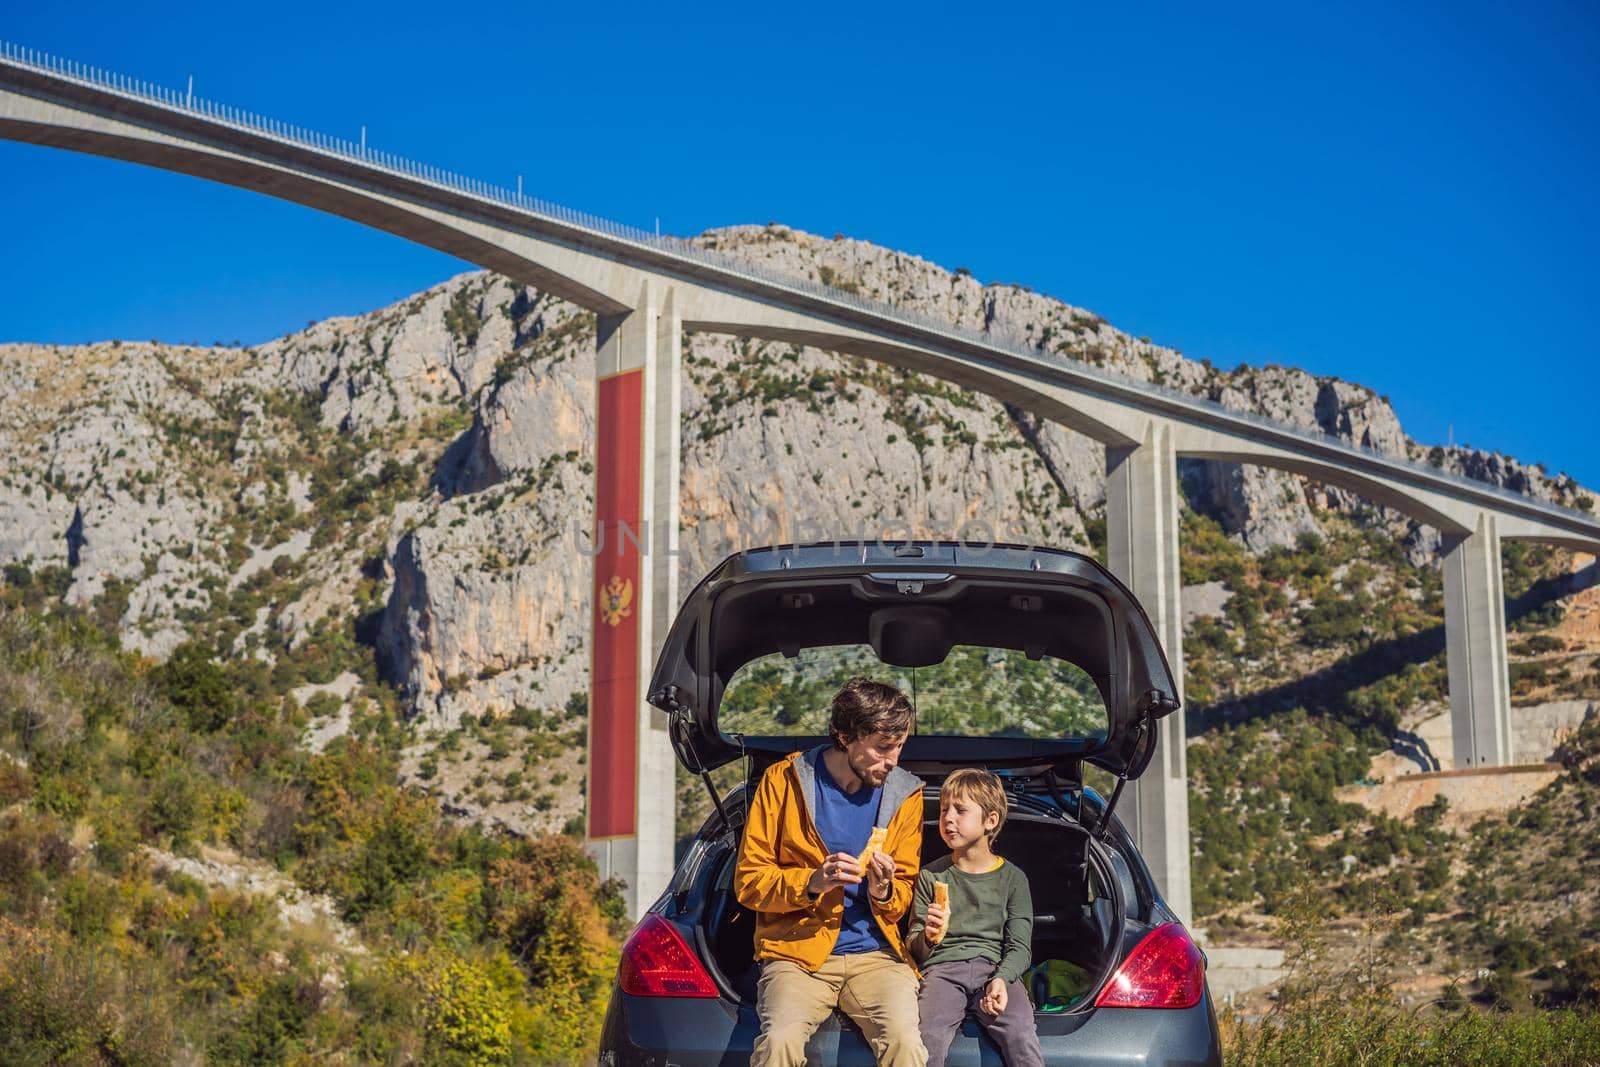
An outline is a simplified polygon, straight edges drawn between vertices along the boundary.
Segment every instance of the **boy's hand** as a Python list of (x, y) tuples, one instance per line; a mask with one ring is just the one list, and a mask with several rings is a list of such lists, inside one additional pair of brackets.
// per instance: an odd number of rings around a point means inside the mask
[(1007, 988), (1005, 982), (996, 976), (990, 980), (985, 989), (985, 993), (979, 1004), (980, 1009), (989, 1014), (998, 1016), (1005, 1011), (1008, 1000)]
[(931, 943), (936, 943), (941, 940), (946, 931), (949, 915), (948, 906), (935, 903), (929, 905), (924, 921), (923, 932), (923, 937)]
[(862, 873), (856, 857), (848, 853), (838, 852), (827, 857), (822, 866), (813, 872), (807, 884), (807, 890), (810, 895), (817, 896), (838, 887), (860, 883)]
[(885, 852), (879, 851), (874, 854), (868, 864), (866, 874), (870, 896), (882, 903), (890, 896), (896, 867), (893, 858)]

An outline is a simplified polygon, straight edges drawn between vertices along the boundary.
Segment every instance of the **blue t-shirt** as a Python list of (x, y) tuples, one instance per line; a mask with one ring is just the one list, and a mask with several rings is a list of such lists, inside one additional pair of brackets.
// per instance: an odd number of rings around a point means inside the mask
[[(823, 757), (825, 749), (818, 752), (815, 758), (818, 801), (816, 816), (817, 828), (829, 854), (840, 852), (857, 855), (865, 848), (877, 817), (882, 788), (860, 788), (854, 793), (845, 793), (829, 773)], [(864, 875), (859, 884), (844, 887), (845, 897), (841, 931), (833, 954), (852, 954), (887, 949), (888, 945), (871, 914), (867, 880)]]

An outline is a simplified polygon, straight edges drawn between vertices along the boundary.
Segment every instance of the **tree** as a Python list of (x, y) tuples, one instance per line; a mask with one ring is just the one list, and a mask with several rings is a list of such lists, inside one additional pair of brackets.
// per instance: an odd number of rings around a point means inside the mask
[(157, 679), (172, 704), (183, 716), (190, 729), (209, 733), (220, 729), (236, 714), (237, 704), (232, 685), (225, 671), (212, 660), (207, 650), (195, 642), (187, 642), (176, 649), (170, 659), (157, 671)]

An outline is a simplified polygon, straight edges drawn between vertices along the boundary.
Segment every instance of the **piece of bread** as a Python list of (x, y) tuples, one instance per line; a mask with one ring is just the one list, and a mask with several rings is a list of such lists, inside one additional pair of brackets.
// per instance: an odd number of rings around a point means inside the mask
[(941, 881), (934, 881), (933, 886), (933, 892), (932, 903), (945, 907), (947, 914), (945, 927), (939, 931), (937, 935), (924, 934), (926, 940), (931, 944), (936, 945), (941, 942), (944, 934), (948, 929), (949, 919), (948, 915), (949, 903), (948, 884)]
[(858, 863), (862, 870), (864, 876), (868, 864), (874, 854), (882, 850), (887, 834), (886, 829), (881, 827), (873, 827), (867, 845), (858, 857)]

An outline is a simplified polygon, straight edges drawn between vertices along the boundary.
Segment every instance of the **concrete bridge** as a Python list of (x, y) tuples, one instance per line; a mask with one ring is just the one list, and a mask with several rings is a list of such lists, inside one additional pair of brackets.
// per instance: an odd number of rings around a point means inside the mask
[[(1277, 467), (1340, 486), (1437, 528), (1445, 539), (1447, 655), (1456, 768), (1498, 766), (1510, 763), (1510, 718), (1500, 541), (1525, 538), (1600, 553), (1600, 518), (1546, 504), (1432, 468), (1121, 377), (1041, 351), (1020, 338), (968, 331), (804, 279), (763, 270), (671, 238), (639, 231), (248, 113), (0, 43), (0, 137), (156, 166), (278, 197), (386, 230), (560, 296), (597, 314), (596, 523), (609, 548), (595, 558), (588, 832), (602, 871), (628, 880), (635, 914), (665, 886), (673, 868), (673, 758), (662, 717), (643, 703), (642, 687), (679, 598), (676, 546), (679, 513), (680, 357), (684, 332), (699, 331), (812, 346), (884, 362), (981, 391), (1084, 433), (1106, 447), (1109, 562), (1150, 611), (1181, 687), (1182, 661), (1176, 458), (1184, 456)], [(1190, 914), (1189, 840), (1182, 715), (1167, 718), (1156, 759), (1122, 808), (1169, 903), (1186, 919)], [(665, 532), (648, 555), (619, 533), (621, 524)], [(611, 592), (632, 588), (634, 612), (607, 611)]]

